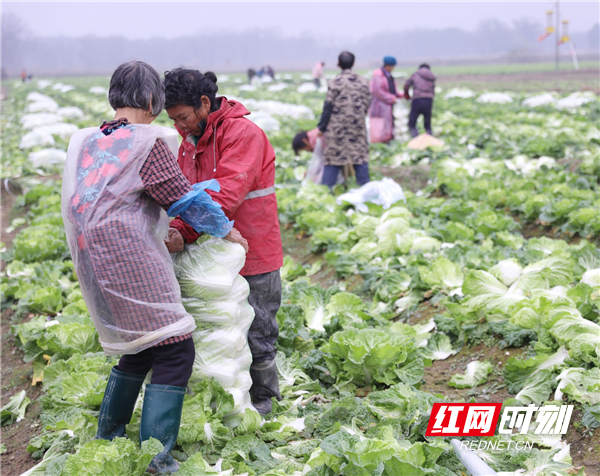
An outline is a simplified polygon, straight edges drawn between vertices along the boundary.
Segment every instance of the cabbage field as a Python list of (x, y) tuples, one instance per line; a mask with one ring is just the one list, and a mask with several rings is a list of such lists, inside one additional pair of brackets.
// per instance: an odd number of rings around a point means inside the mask
[[(289, 74), (268, 83), (250, 86), (239, 76), (219, 76), (220, 94), (239, 100), (253, 113), (249, 117), (265, 130), (277, 153), (276, 187), (285, 256), (277, 363), (283, 399), (264, 420), (248, 409), (234, 426), (223, 418), (234, 407), (234, 398), (213, 380), (196, 383), (185, 399), (176, 457), (182, 462), (179, 475), (331, 476), (460, 476), (469, 474), (453, 452), (449, 437), (425, 437), (433, 403), (496, 402), (510, 406), (575, 405), (567, 435), (528, 433), (499, 434), (476, 440), (529, 443), (521, 449), (481, 449), (474, 452), (500, 475), (541, 476), (600, 475), (600, 103), (594, 93), (520, 93), (447, 88), (437, 91), (432, 128), (445, 144), (421, 151), (406, 147), (406, 106), (397, 107), (399, 141), (370, 146), (371, 178), (391, 177), (402, 186), (405, 198), (386, 209), (371, 202), (360, 208), (336, 197), (348, 190), (339, 184), (332, 195), (326, 187), (302, 183), (311, 155), (294, 156), (290, 141), (297, 131), (316, 128), (324, 97), (307, 75)], [(6, 475), (141, 475), (161, 446), (155, 439), (138, 446), (140, 403), (126, 432), (130, 439), (94, 440), (99, 407), (114, 358), (103, 356), (69, 257), (60, 211), (60, 173), (69, 137), (79, 128), (97, 125), (113, 116), (106, 97), (108, 78), (71, 78), (5, 83), (8, 98), (2, 102), (2, 179), (17, 177), (23, 194), (2, 192), (2, 346), (2, 467)], [(164, 112), (155, 123), (172, 127)]]

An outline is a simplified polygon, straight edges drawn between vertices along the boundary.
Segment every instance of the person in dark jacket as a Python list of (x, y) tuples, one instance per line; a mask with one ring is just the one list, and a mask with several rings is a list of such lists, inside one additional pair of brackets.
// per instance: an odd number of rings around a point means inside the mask
[(424, 116), (424, 126), (427, 133), (432, 135), (431, 122), (432, 109), (435, 92), (435, 82), (436, 78), (431, 71), (429, 65), (424, 63), (420, 65), (418, 71), (412, 74), (406, 82), (404, 86), (404, 95), (407, 100), (411, 99), (408, 89), (413, 88), (411, 108), (409, 119), (409, 129), (412, 137), (418, 136), (419, 134), (416, 124), (420, 115)]

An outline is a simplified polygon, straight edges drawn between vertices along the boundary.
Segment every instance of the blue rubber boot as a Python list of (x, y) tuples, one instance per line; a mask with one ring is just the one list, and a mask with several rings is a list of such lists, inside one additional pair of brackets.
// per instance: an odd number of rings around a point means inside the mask
[(180, 425), (184, 395), (186, 391), (185, 387), (151, 384), (146, 384), (140, 427), (140, 443), (152, 437), (160, 441), (164, 445), (164, 450), (153, 458), (148, 468), (148, 472), (152, 474), (158, 473), (175, 472), (179, 469), (179, 463), (171, 456), (170, 452), (176, 444)]
[(125, 434), (125, 427), (130, 422), (132, 415), (145, 375), (139, 375), (127, 373), (117, 370), (113, 367), (110, 375), (99, 413), (98, 428), (96, 439), (112, 440), (116, 437), (123, 437)]

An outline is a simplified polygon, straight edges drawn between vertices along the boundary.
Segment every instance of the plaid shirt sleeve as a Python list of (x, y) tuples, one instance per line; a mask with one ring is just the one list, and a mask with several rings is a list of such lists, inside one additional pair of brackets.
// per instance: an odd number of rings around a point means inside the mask
[[(147, 194), (159, 203), (164, 210), (168, 209), (170, 205), (179, 200), (192, 189), (189, 182), (180, 169), (174, 156), (168, 148), (165, 142), (158, 138), (140, 172), (140, 175)], [(183, 335), (171, 337), (159, 343), (157, 346), (167, 345), (181, 342), (192, 337), (191, 333)]]
[(147, 194), (163, 207), (166, 211), (172, 204), (180, 199), (191, 190), (191, 185), (179, 167), (176, 159), (162, 139), (157, 139), (146, 161), (140, 171), (140, 175)]

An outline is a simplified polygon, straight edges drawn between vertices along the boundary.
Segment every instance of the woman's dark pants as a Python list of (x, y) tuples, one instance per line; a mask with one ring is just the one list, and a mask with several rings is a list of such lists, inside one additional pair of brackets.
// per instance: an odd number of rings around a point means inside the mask
[(188, 381), (191, 375), (195, 356), (195, 348), (193, 340), (190, 338), (181, 342), (160, 346), (151, 347), (137, 354), (124, 355), (120, 358), (119, 363), (115, 368), (120, 371), (136, 375), (146, 375), (152, 368), (153, 372), (151, 382), (153, 384), (168, 385), (182, 387), (187, 387)]

